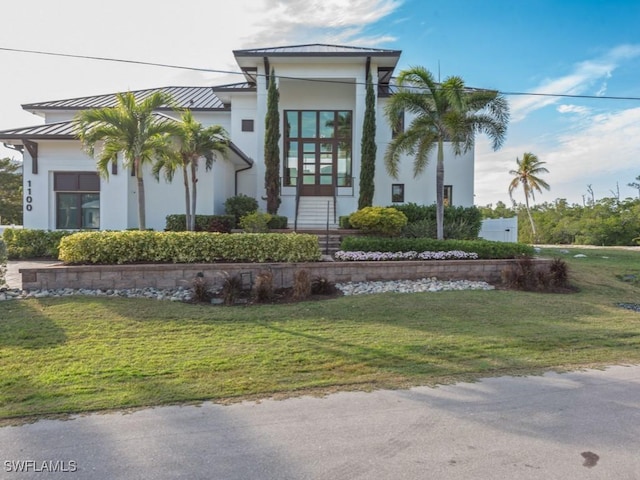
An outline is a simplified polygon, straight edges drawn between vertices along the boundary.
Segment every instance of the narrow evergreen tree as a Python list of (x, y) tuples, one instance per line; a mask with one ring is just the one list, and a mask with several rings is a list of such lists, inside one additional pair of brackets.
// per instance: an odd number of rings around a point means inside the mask
[(371, 75), (369, 74), (367, 80), (365, 106), (365, 111), (361, 144), (361, 165), (359, 187), (359, 191), (358, 210), (368, 206), (372, 206), (374, 193), (374, 188), (375, 166), (377, 149), (375, 139), (376, 126), (375, 119), (375, 98)]
[(278, 103), (279, 99), (279, 93), (276, 86), (274, 70), (272, 68), (269, 83), (267, 101), (267, 111), (265, 119), (265, 140), (264, 147), (265, 175), (265, 184), (267, 200), (267, 213), (276, 215), (280, 204), (279, 192), (280, 188), (280, 153), (278, 144), (280, 135)]

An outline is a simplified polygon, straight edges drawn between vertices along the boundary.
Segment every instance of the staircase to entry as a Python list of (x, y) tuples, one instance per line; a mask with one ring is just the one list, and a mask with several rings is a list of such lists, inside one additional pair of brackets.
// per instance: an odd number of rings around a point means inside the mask
[(306, 196), (300, 196), (299, 201), (297, 223), (297, 229), (326, 229), (327, 225), (327, 213), (329, 222), (329, 229), (336, 229), (338, 226), (334, 217), (334, 197)]

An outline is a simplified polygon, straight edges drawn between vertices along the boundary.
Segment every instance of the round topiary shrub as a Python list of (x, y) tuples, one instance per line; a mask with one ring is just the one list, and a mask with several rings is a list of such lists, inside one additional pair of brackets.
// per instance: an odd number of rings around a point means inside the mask
[(373, 235), (391, 236), (395, 236), (399, 235), (402, 229), (407, 223), (407, 218), (403, 213), (392, 207), (366, 207), (352, 214), (349, 218), (349, 222), (352, 227)]
[(228, 198), (225, 202), (225, 214), (234, 216), (236, 221), (236, 225), (239, 225), (240, 219), (249, 214), (258, 210), (258, 203), (256, 199), (242, 194)]

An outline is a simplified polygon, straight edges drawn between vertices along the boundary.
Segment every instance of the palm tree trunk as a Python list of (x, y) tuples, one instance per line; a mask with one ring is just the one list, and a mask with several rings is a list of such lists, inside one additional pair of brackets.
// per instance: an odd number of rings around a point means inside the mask
[(182, 165), (183, 176), (183, 180), (185, 191), (185, 211), (186, 223), (185, 227), (187, 231), (191, 231), (191, 221), (190, 198), (190, 194), (189, 185), (188, 172), (185, 164)]
[(145, 192), (143, 179), (142, 175), (140, 158), (136, 158), (134, 163), (137, 183), (138, 197), (138, 210), (139, 230), (146, 230), (146, 217), (145, 212), (146, 208), (145, 201)]
[(438, 141), (437, 161), (436, 172), (436, 218), (437, 240), (444, 240), (444, 161), (443, 142), (441, 138)]
[(525, 194), (525, 201), (527, 213), (529, 218), (532, 230), (532, 237), (533, 243), (537, 242), (537, 236), (533, 219), (530, 211), (528, 194)]
[(197, 181), (198, 183), (197, 174), (197, 170), (195, 161), (192, 158), (191, 162), (191, 174), (192, 188), (191, 193), (192, 197), (191, 210), (191, 229), (195, 230), (196, 201), (197, 197)]

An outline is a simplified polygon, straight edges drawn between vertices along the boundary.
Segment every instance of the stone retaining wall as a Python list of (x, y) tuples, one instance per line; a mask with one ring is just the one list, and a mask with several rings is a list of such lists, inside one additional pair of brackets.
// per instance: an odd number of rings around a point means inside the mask
[[(312, 277), (322, 277), (337, 283), (380, 280), (414, 279), (436, 277), (440, 280), (470, 280), (500, 283), (502, 269), (515, 262), (512, 260), (445, 260), (439, 261), (335, 262), (242, 264), (238, 263), (100, 265), (73, 266), (57, 265), (45, 267), (20, 269), (23, 289), (34, 290), (67, 288), (112, 289), (154, 287), (159, 289), (182, 287), (190, 288), (197, 277), (202, 276), (214, 287), (221, 287), (226, 277), (238, 275), (246, 286), (251, 285), (257, 274), (263, 271), (272, 271), (275, 288), (292, 286), (295, 271), (306, 268)], [(548, 264), (551, 260), (535, 259), (537, 264)]]

